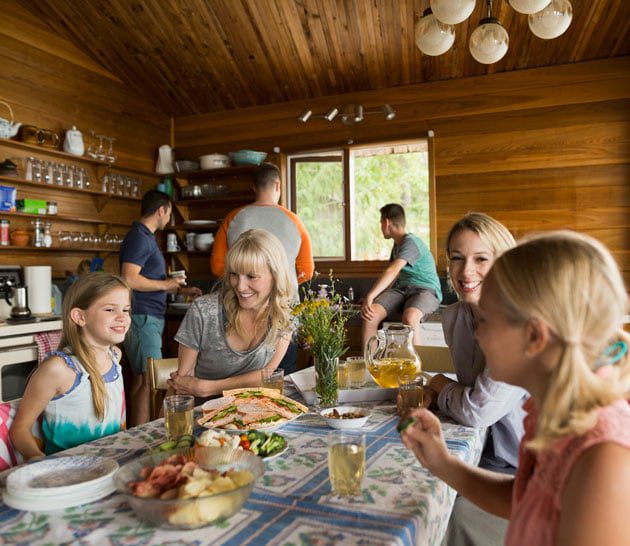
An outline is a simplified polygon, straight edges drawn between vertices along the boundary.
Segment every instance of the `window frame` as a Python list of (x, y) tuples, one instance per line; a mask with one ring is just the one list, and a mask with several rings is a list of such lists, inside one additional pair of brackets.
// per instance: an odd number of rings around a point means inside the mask
[(341, 153), (343, 165), (343, 192), (344, 254), (344, 258), (333, 258), (315, 259), (315, 269), (321, 274), (326, 274), (331, 268), (338, 276), (367, 277), (373, 277), (381, 273), (387, 261), (377, 260), (351, 260), (351, 245), (353, 225), (351, 219), (352, 207), (350, 206), (352, 195), (349, 181), (353, 175), (354, 166), (350, 160), (351, 152), (356, 149), (362, 149), (376, 147), (385, 147), (409, 144), (425, 141), (427, 147), (429, 218), (429, 229), (430, 249), (437, 262), (437, 243), (436, 194), (434, 155), (434, 147), (432, 134), (425, 134), (414, 139), (380, 141), (360, 144), (351, 144), (343, 146), (319, 149), (311, 151), (291, 151), (285, 158), (287, 170), (290, 174), (287, 186), (288, 202), (292, 211), (296, 213), (296, 194), (295, 163), (311, 161), (315, 159), (325, 161), (339, 161), (328, 156), (318, 155), (327, 152), (337, 151)]

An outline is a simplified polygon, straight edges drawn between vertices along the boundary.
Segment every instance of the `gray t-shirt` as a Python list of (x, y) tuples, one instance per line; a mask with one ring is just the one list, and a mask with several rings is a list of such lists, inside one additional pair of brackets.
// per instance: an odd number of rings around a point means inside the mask
[(236, 351), (229, 347), (226, 337), (224, 311), (220, 292), (214, 292), (198, 298), (192, 303), (183, 320), (175, 337), (177, 342), (199, 353), (194, 373), (195, 377), (205, 379), (222, 379), (260, 369), (266, 366), (275, 353), (275, 346), (269, 346), (264, 338), (256, 347), (246, 351)]
[(523, 421), (525, 414), (522, 405), (528, 396), (526, 390), (492, 379), (485, 364), (485, 358), (475, 338), (474, 318), (469, 304), (460, 301), (449, 306), (442, 314), (442, 323), (445, 340), (449, 348), (459, 382), (449, 384), (441, 391), (437, 402), (440, 410), (464, 425), (491, 428), (493, 453), (484, 452), (481, 467), (491, 468), (503, 461), (514, 467), (517, 466), (520, 441), (524, 433)]

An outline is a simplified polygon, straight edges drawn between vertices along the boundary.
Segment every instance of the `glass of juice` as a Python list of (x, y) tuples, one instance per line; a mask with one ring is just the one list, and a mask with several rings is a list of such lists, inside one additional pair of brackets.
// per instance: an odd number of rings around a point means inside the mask
[(186, 435), (192, 435), (193, 428), (194, 396), (190, 395), (171, 395), (164, 398), (164, 411), (166, 434), (169, 439), (176, 439)]
[(399, 390), (397, 400), (397, 407), (399, 415), (405, 415), (410, 409), (421, 407), (423, 403), (424, 393), (424, 388), (426, 384), (426, 378), (415, 374), (400, 375), (398, 381)]
[(348, 388), (361, 388), (365, 382), (365, 376), (366, 366), (364, 357), (358, 356), (353, 357), (348, 357), (346, 361), (348, 380)]
[(337, 369), (337, 375), (338, 389), (347, 389), (349, 385), (348, 384), (348, 369), (345, 361), (339, 361)]
[(332, 494), (344, 496), (354, 496), (361, 495), (361, 486), (365, 470), (365, 434), (359, 432), (339, 430), (328, 433), (328, 463)]
[(261, 377), (262, 387), (272, 389), (276, 389), (283, 395), (284, 373), (284, 369), (277, 368), (272, 370), (265, 368), (261, 369)]

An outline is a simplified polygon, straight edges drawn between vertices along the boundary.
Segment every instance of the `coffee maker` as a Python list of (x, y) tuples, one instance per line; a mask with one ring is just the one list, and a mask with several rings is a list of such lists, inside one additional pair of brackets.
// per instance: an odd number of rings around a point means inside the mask
[(20, 266), (0, 266), (0, 319), (4, 319), (10, 322), (17, 322), (31, 319), (31, 312), (28, 306), (27, 289), (23, 284)]

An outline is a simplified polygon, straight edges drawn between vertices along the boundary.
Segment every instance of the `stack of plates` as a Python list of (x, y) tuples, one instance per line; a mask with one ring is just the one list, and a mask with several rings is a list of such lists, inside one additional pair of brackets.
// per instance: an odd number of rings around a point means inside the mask
[(29, 511), (45, 511), (58, 510), (93, 502), (107, 496), (115, 490), (113, 475), (118, 468), (118, 463), (111, 459), (89, 455), (81, 455), (47, 459), (18, 468), (7, 477), (6, 490), (3, 495), (4, 503), (13, 508)]

